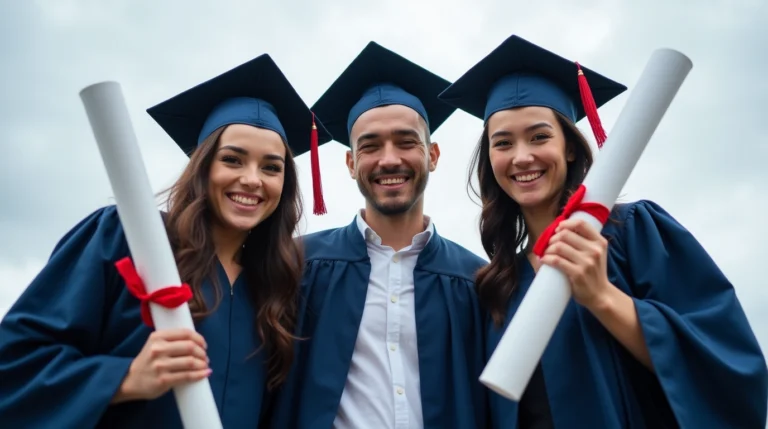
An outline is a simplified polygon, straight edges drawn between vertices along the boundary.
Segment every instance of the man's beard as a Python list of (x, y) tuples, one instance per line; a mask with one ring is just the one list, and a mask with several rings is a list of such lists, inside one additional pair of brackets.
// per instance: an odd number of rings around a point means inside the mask
[[(381, 170), (374, 175), (370, 175), (367, 181), (370, 187), (365, 186), (359, 177), (357, 183), (359, 190), (369, 205), (378, 212), (386, 216), (393, 216), (405, 213), (412, 208), (424, 193), (428, 181), (429, 171), (425, 168), (422, 175), (417, 176), (412, 170), (405, 170), (401, 169), (393, 170)], [(373, 194), (372, 188), (375, 184), (376, 177), (382, 175), (393, 175), (395, 174), (403, 175), (414, 181), (413, 188), (413, 193), (410, 199), (402, 202), (397, 202), (383, 203), (379, 202)], [(395, 192), (403, 192), (401, 191), (392, 191)]]

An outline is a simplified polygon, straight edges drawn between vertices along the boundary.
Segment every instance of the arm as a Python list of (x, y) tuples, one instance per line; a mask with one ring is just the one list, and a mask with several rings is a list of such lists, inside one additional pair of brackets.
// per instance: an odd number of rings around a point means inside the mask
[(653, 373), (653, 366), (633, 299), (614, 285), (610, 284), (605, 293), (588, 308), (591, 312), (619, 343), (623, 346), (641, 363)]

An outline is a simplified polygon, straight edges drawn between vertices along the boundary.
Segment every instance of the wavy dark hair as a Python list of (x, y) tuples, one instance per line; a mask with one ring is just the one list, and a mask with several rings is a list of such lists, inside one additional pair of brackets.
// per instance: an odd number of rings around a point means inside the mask
[[(293, 235), (303, 211), (294, 159), (290, 148), (286, 145), (284, 183), (280, 201), (274, 213), (259, 224), (250, 232), (239, 255), (239, 261), (246, 279), (248, 294), (256, 310), (256, 328), (268, 356), (268, 388), (273, 389), (285, 381), (293, 360), (293, 335), (297, 314), (297, 300), (302, 269), (303, 250)], [(191, 154), (190, 161), (178, 180), (168, 189), (166, 226), (182, 281), (188, 283), (195, 292), (190, 307), (194, 320), (198, 321), (213, 312), (220, 302), (222, 295), (221, 286), (217, 280), (216, 257), (212, 235), (213, 214), (210, 208), (208, 194), (209, 174), (218, 143), (226, 126), (216, 130)], [(216, 290), (216, 301), (211, 308), (207, 308), (200, 289), (207, 276), (212, 281)]]
[[(476, 288), (480, 302), (488, 311), (494, 323), (497, 327), (502, 325), (505, 318), (507, 303), (518, 284), (519, 267), (517, 257), (517, 250), (528, 240), (528, 231), (519, 205), (509, 197), (496, 181), (490, 164), (488, 129), (486, 125), (473, 153), (467, 185), (481, 201), (482, 207), (479, 226), (482, 245), (490, 260), (489, 264), (481, 268), (476, 274)], [(573, 122), (557, 112), (553, 111), (566, 140), (566, 151), (572, 150), (575, 156), (573, 161), (568, 163), (564, 189), (558, 205), (558, 212), (562, 211), (568, 199), (583, 181), (593, 161), (592, 154), (586, 139)], [(476, 174), (480, 191), (473, 186), (471, 179)]]

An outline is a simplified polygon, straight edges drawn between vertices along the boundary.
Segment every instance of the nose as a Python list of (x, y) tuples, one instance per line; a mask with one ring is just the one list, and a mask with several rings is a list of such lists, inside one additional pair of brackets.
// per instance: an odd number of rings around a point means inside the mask
[(402, 159), (400, 155), (399, 151), (394, 144), (386, 144), (383, 148), (381, 152), (382, 156), (379, 160), (379, 166), (384, 168), (389, 167), (394, 167), (398, 166), (402, 164)]
[(513, 156), (513, 164), (517, 167), (527, 166), (533, 162), (534, 158), (533, 153), (527, 145), (518, 145)]
[(247, 168), (243, 169), (243, 173), (240, 177), (240, 184), (245, 187), (252, 188), (257, 188), (261, 186), (262, 182), (260, 172), (258, 168)]

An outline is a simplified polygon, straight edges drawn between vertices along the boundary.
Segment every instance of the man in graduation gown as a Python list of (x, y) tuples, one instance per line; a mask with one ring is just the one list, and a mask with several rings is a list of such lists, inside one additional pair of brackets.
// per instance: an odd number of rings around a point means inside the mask
[(349, 146), (347, 166), (367, 203), (347, 226), (304, 236), (306, 261), (298, 336), (306, 339), (299, 342), (293, 373), (277, 399), (272, 428), (483, 428), (486, 423), (487, 392), (478, 380), (484, 364), (484, 319), (474, 289), (474, 272), (487, 262), (459, 245), (439, 235), (431, 219), (423, 214), (423, 196), (429, 173), (436, 168), (440, 150), (429, 136), (455, 110), (436, 99), (449, 82), (371, 41), (312, 108), (338, 141)]

